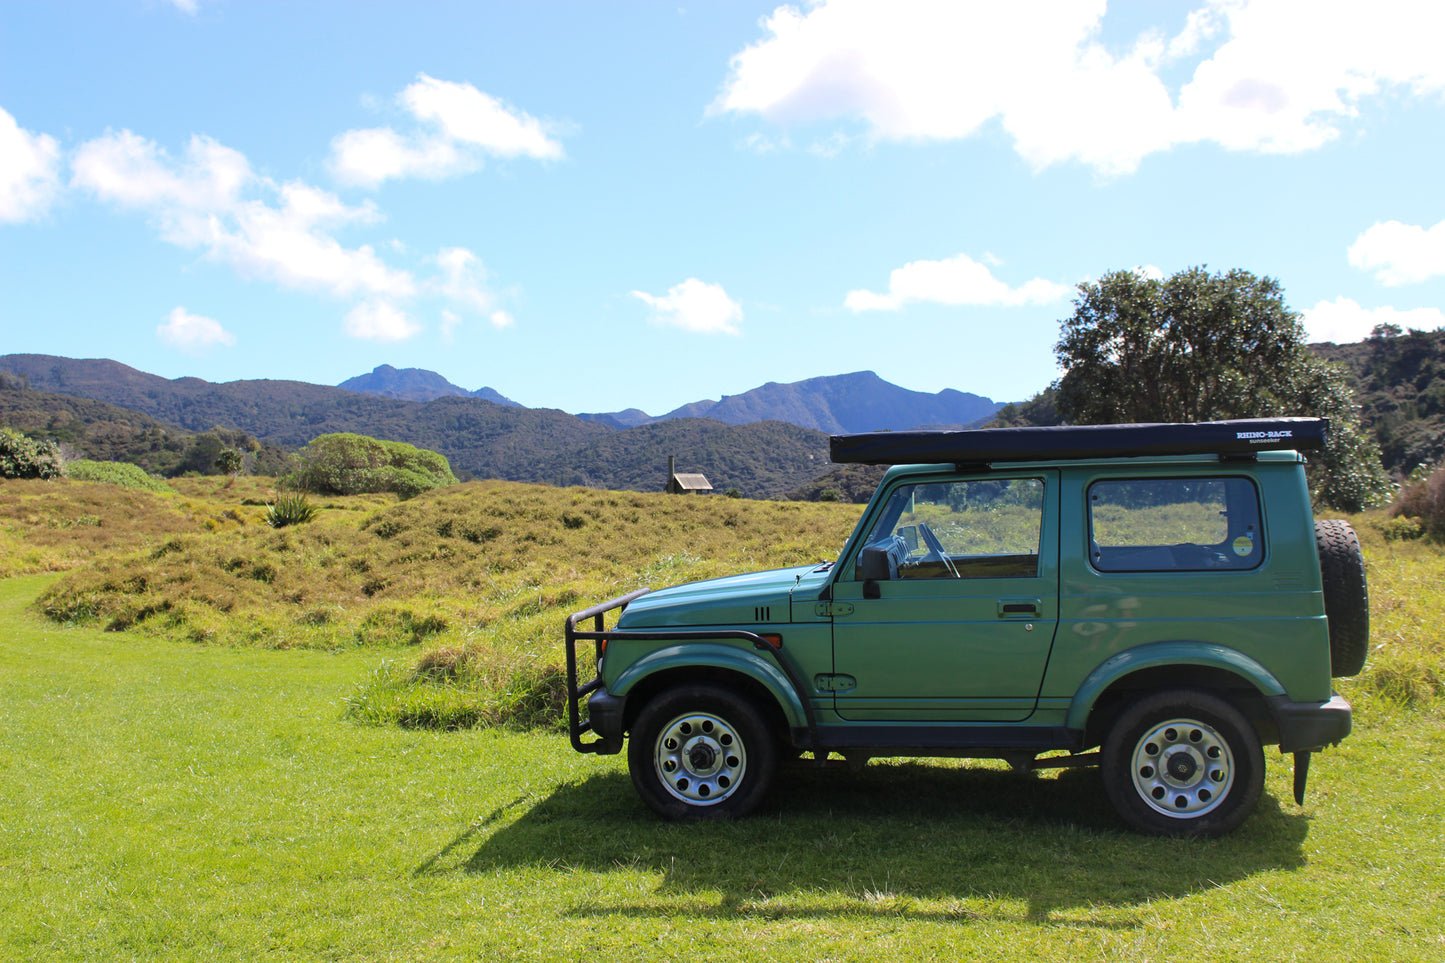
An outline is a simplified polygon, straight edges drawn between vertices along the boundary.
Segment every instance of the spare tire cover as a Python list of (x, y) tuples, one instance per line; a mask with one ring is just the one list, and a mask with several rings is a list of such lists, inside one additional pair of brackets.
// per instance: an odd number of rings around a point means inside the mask
[(1314, 524), (1321, 569), (1325, 610), (1328, 621), (1332, 677), (1354, 676), (1362, 670), (1368, 651), (1369, 629), (1369, 603), (1364, 561), (1357, 535), (1349, 524), (1342, 520), (1317, 520)]

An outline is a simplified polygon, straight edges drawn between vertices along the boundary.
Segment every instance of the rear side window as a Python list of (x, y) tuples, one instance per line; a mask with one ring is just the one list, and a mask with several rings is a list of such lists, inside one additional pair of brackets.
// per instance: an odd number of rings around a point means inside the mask
[(1103, 572), (1232, 571), (1253, 569), (1263, 561), (1263, 550), (1258, 493), (1252, 480), (1246, 478), (1097, 480), (1089, 487), (1090, 559), (1095, 568)]

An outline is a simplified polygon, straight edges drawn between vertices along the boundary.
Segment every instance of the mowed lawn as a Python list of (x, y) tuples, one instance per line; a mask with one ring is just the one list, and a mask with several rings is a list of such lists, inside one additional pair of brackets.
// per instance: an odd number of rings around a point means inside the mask
[(1147, 840), (1121, 830), (1092, 771), (1021, 777), (993, 764), (875, 763), (862, 772), (786, 773), (764, 814), (735, 824), (673, 825), (656, 821), (635, 798), (620, 758), (579, 757), (560, 735), (477, 730), (439, 733), (361, 726), (343, 719), (344, 697), (378, 665), (377, 651), (338, 653), (215, 648), (51, 626), (23, 610), (50, 576), (0, 580), (0, 957), (6, 960), (1089, 960), (1445, 960), (1445, 725), (1437, 710), (1361, 710), (1352, 739), (1316, 760), (1306, 807), (1292, 803), (1288, 764), (1272, 753), (1266, 799), (1242, 830), (1220, 841)]

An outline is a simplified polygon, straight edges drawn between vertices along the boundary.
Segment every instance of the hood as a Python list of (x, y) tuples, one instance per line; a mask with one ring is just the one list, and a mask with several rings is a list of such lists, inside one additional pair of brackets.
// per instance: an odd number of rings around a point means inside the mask
[(725, 577), (672, 587), (649, 593), (630, 603), (616, 625), (619, 630), (671, 626), (718, 625), (746, 625), (789, 622), (790, 618), (790, 595), (798, 580), (818, 567), (813, 565)]

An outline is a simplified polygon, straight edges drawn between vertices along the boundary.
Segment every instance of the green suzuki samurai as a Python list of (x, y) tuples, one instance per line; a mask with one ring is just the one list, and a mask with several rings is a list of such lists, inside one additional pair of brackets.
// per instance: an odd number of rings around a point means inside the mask
[[(633, 593), (574, 614), (565, 625), (571, 742), (579, 752), (618, 753), (627, 742), (631, 779), (646, 805), (673, 820), (740, 816), (760, 805), (782, 760), (823, 766), (833, 755), (854, 766), (885, 756), (999, 758), (1020, 770), (1098, 765), (1108, 797), (1129, 827), (1150, 834), (1216, 836), (1232, 831), (1251, 813), (1262, 791), (1265, 745), (1293, 754), (1295, 797), (1302, 803), (1311, 754), (1349, 735), (1352, 708), (1331, 689), (1331, 678), (1359, 673), (1368, 650), (1368, 598), (1359, 544), (1348, 523), (1313, 520), (1301, 451), (1322, 447), (1329, 424), (1321, 419), (1283, 418), (1204, 423), (892, 432), (832, 437), (835, 462), (891, 465), (836, 561)], [(596, 677), (579, 677), (579, 644), (596, 655)]]

